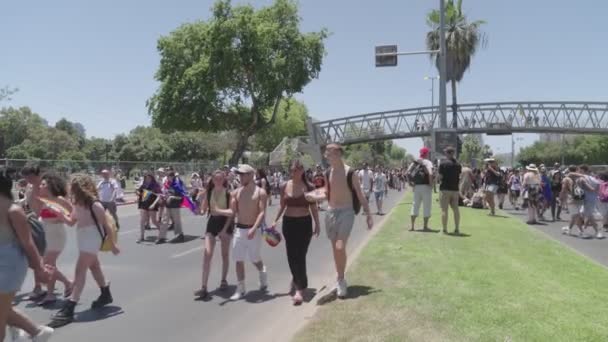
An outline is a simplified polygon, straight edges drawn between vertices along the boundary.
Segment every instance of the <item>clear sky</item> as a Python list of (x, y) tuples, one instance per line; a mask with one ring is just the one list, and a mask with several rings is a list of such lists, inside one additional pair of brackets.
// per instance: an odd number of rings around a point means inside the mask
[[(208, 18), (212, 0), (108, 0), (102, 1), (56, 0), (52, 1), (3, 1), (0, 5), (0, 86), (8, 85), (21, 88), (9, 105), (27, 105), (52, 123), (63, 117), (83, 123), (89, 136), (109, 137), (149, 123), (145, 102), (153, 94), (157, 85), (153, 78), (159, 61), (156, 45), (157, 39), (185, 22)], [(464, 0), (464, 9), (470, 19), (485, 19), (484, 30), (490, 39), (487, 48), (479, 51), (459, 88), (460, 103), (518, 100), (575, 100), (606, 101), (606, 57), (608, 53), (606, 17), (608, 2), (601, 0), (566, 1), (562, 0)], [(312, 82), (298, 98), (305, 102), (312, 116), (322, 120), (369, 112), (430, 105), (430, 82), (422, 79), (437, 73), (427, 56), (401, 57), (397, 68), (374, 68), (374, 45), (398, 44), (400, 50), (423, 50), (426, 30), (425, 15), (431, 9), (438, 6), (439, 0), (301, 0), (302, 30), (309, 31), (325, 27), (333, 32), (326, 45), (328, 51), (319, 79)], [(493, 137), (485, 140), (498, 152), (510, 152), (510, 137)], [(420, 138), (397, 142), (412, 152), (421, 146)], [(524, 135), (518, 147), (536, 140), (537, 135)], [(255, 6), (269, 4), (272, 0), (251, 0)]]

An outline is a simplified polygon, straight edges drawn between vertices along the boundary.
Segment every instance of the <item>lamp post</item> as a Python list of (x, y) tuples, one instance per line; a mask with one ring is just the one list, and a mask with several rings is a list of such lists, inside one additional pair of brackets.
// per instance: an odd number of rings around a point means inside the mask
[(431, 100), (431, 106), (434, 107), (434, 81), (439, 79), (441, 77), (437, 76), (426, 76), (425, 75), (424, 80), (431, 80), (432, 87), (431, 88), (431, 95), (432, 93)]
[(440, 117), (440, 127), (445, 129), (447, 126), (446, 83), (447, 62), (446, 58), (447, 50), (446, 46), (445, 17), (445, 0), (440, 0), (440, 40), (439, 63), (439, 69), (440, 73), (439, 78), (439, 95)]

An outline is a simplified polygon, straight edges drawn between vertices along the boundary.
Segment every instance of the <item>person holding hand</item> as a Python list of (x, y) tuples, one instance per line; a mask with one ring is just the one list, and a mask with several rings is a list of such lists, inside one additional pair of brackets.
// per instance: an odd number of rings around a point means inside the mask
[[(303, 293), (308, 287), (308, 283), (306, 263), (306, 257), (309, 245), (313, 235), (318, 237), (320, 232), (319, 225), (319, 221), (318, 208), (316, 203), (308, 201), (305, 197), (306, 193), (314, 190), (314, 186), (308, 182), (304, 171), (304, 167), (300, 161), (296, 159), (290, 163), (291, 179), (280, 186), (280, 208), (273, 227), (277, 227), (281, 217), (283, 217), (282, 229), (285, 240), (286, 249), (289, 267), (292, 274), (291, 292), (294, 305), (298, 305), (302, 304), (303, 298)], [(313, 228), (313, 219), (314, 221), (314, 231)]]

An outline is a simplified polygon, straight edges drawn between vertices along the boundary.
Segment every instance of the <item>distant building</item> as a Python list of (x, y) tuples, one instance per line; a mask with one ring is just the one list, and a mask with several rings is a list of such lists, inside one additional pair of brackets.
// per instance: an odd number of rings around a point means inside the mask
[(574, 140), (575, 136), (575, 135), (564, 134), (560, 133), (541, 133), (540, 136), (540, 141), (544, 143), (562, 143), (562, 141), (566, 141), (570, 142)]

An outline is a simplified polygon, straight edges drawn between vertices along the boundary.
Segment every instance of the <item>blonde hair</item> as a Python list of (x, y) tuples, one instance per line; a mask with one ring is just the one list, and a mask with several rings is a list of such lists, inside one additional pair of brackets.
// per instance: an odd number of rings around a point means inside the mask
[(92, 206), (94, 202), (98, 199), (98, 194), (97, 189), (91, 177), (87, 175), (82, 174), (78, 174), (73, 177), (70, 184), (70, 192), (72, 196), (74, 204), (80, 205), (88, 208)]

